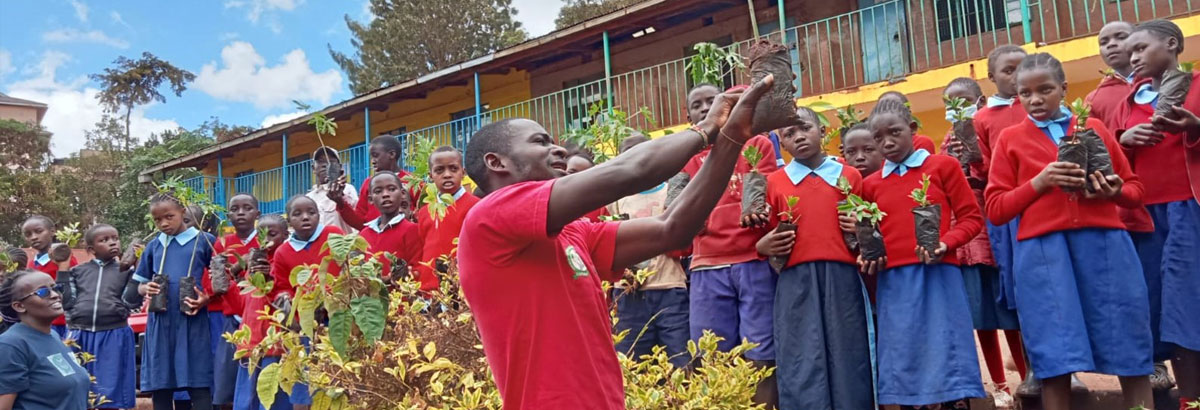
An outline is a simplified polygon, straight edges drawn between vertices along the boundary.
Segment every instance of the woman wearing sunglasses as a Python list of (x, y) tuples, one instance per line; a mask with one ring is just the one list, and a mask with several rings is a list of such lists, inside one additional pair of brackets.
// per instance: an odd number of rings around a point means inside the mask
[(51, 321), (64, 314), (60, 288), (48, 274), (21, 269), (0, 278), (0, 311), (8, 320), (15, 319), (19, 321), (0, 336), (0, 409), (33, 409), (82, 410), (88, 407), (89, 374), (77, 362), (72, 352), (51, 330)]

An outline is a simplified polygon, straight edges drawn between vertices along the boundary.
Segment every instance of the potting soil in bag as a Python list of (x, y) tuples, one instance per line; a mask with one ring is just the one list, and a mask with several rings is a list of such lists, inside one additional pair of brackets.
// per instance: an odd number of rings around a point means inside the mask
[(914, 218), (915, 233), (918, 245), (924, 248), (931, 253), (940, 247), (941, 208), (939, 204), (930, 205), (913, 208), (912, 211)]
[[(743, 217), (756, 214), (764, 214), (768, 211), (765, 198), (767, 181), (765, 175), (754, 171), (746, 173), (743, 177), (742, 194), (742, 210), (741, 214)], [(755, 165), (751, 163), (751, 168)]]
[[(778, 273), (782, 271), (790, 258), (790, 251), (782, 255), (771, 256), (768, 261), (770, 266)], [(796, 231), (799, 227), (795, 224), (786, 222), (781, 222), (774, 231), (777, 232)]]
[(399, 282), (404, 276), (408, 274), (408, 264), (406, 260), (397, 258), (392, 262), (390, 275), (389, 280), (393, 283)]
[(196, 281), (194, 276), (186, 276), (180, 279), (179, 292), (180, 310), (186, 314), (190, 314), (194, 311), (184, 302), (187, 299), (195, 299), (198, 297), (196, 287)]
[(882, 234), (877, 227), (869, 222), (860, 221), (856, 224), (857, 232), (857, 240), (859, 247), (861, 256), (866, 260), (874, 260), (886, 256), (886, 249), (884, 245)]
[(213, 294), (220, 295), (227, 293), (230, 287), (231, 281), (228, 272), (228, 264), (226, 258), (218, 256), (212, 258), (209, 271)]
[(667, 195), (664, 204), (664, 208), (669, 207), (687, 185), (690, 180), (690, 175), (684, 172), (680, 172), (668, 180)]
[(963, 146), (960, 160), (965, 164), (982, 161), (982, 155), (972, 119), (967, 119), (953, 124), (953, 133)]
[(1088, 158), (1086, 170), (1089, 176), (1099, 170), (1104, 176), (1113, 175), (1113, 170), (1111, 157), (1106, 146), (1100, 136), (1093, 129), (1087, 129), (1081, 132), (1076, 132), (1076, 134), (1083, 142), (1087, 146)]
[(1076, 138), (1064, 137), (1061, 141), (1058, 147), (1058, 161), (1063, 162), (1069, 162), (1079, 165), (1081, 169), (1086, 170), (1088, 165), (1088, 152), (1087, 145), (1081, 140)]
[(750, 73), (753, 82), (758, 82), (769, 74), (774, 74), (774, 82), (771, 89), (761, 98), (755, 110), (753, 119), (754, 133), (758, 134), (793, 125), (799, 124), (800, 119), (796, 112), (794, 73), (791, 66), (787, 47), (777, 44), (765, 39), (760, 39), (750, 47)]
[[(858, 245), (857, 234), (856, 232), (851, 232), (843, 231), (842, 234), (844, 242), (849, 250), (853, 252), (858, 249), (859, 243)], [(846, 205), (848, 201), (843, 199), (843, 200), (838, 201), (838, 207), (840, 208)]]
[(159, 286), (159, 293), (155, 295), (151, 296), (150, 302), (148, 308), (148, 312), (161, 313), (167, 311), (167, 293), (169, 285), (169, 279), (166, 275), (160, 274), (152, 275), (151, 281)]
[(1155, 115), (1163, 116), (1169, 118), (1175, 119), (1170, 107), (1177, 107), (1182, 105), (1190, 88), (1192, 77), (1192, 73), (1185, 72), (1181, 71), (1176, 68), (1170, 68), (1163, 72), (1159, 88), (1159, 96), (1156, 104)]

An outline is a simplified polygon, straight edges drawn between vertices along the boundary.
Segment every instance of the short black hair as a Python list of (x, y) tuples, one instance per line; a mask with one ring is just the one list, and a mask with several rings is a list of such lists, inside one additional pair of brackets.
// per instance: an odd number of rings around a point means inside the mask
[(378, 146), (386, 150), (395, 152), (398, 160), (404, 150), (404, 148), (397, 137), (393, 135), (380, 135), (371, 140), (370, 144)]
[(1161, 39), (1165, 40), (1169, 38), (1176, 38), (1178, 46), (1175, 52), (1177, 56), (1184, 51), (1184, 46), (1185, 38), (1179, 26), (1169, 20), (1161, 19), (1156, 19), (1144, 22), (1137, 25), (1133, 28), (1133, 32), (1145, 31), (1152, 34)]
[(312, 161), (319, 162), (328, 161), (329, 158), (333, 158), (340, 162), (340, 158), (339, 154), (337, 150), (327, 146), (322, 146), (313, 152), (311, 156)]
[(810, 117), (819, 128), (823, 126), (820, 121), (820, 115), (816, 111), (809, 107), (803, 105), (799, 105), (796, 110), (797, 114), (802, 115), (806, 115)]
[(956, 87), (960, 87), (965, 89), (969, 92), (976, 96), (982, 96), (983, 92), (980, 86), (974, 79), (967, 77), (958, 77), (949, 82), (949, 83), (942, 92), (944, 93), (951, 88)]
[(483, 126), (473, 135), (468, 143), (464, 157), (464, 166), (469, 177), (485, 192), (490, 192), (492, 188), (487, 177), (488, 170), (484, 158), (487, 153), (498, 153), (506, 156), (511, 151), (510, 124), (518, 118), (508, 118)]
[(461, 152), (457, 149), (451, 146), (447, 145), (443, 145), (434, 149), (430, 154), (429, 160), (431, 164), (433, 155), (440, 153), (452, 152), (458, 155), (460, 162), (464, 161), (463, 160), (463, 156)]
[(48, 217), (39, 214), (35, 214), (28, 217), (21, 225), (24, 226), (24, 225), (34, 221), (42, 223), (47, 229), (52, 231), (56, 229), (56, 225), (54, 221)]
[(997, 59), (1004, 55), (1012, 53), (1019, 53), (1025, 55), (1029, 54), (1024, 49), (1016, 45), (1010, 44), (1005, 44), (996, 48), (989, 53), (987, 63), (989, 73), (995, 69), (994, 65)]
[(259, 208), (259, 202), (257, 198), (251, 193), (245, 192), (240, 192), (230, 197), (230, 204), (236, 198), (240, 196), (244, 196), (249, 197), (255, 208)]
[(888, 98), (886, 99), (880, 99), (872, 110), (868, 119), (869, 121), (875, 118), (879, 114), (891, 113), (896, 115), (903, 120), (904, 119), (912, 120), (911, 110), (905, 102), (892, 98)]
[(701, 83), (695, 85), (688, 90), (687, 94), (689, 95), (693, 92), (701, 88), (707, 87), (711, 87), (715, 89), (720, 93), (721, 91), (721, 87), (710, 83)]
[(842, 136), (844, 141), (845, 136), (853, 132), (860, 131), (865, 131), (870, 132), (870, 127), (865, 121), (857, 123), (846, 129)]
[(399, 177), (395, 173), (388, 171), (381, 171), (372, 176), (371, 181), (372, 186), (381, 177), (385, 179), (390, 178), (395, 179), (398, 185), (402, 185), (400, 186), (403, 187), (403, 183)]
[(261, 227), (261, 225), (277, 223), (282, 225), (286, 229), (288, 225), (284, 217), (278, 214), (266, 214), (259, 217), (258, 223)]
[(1017, 77), (1022, 72), (1037, 69), (1044, 69), (1049, 70), (1056, 80), (1061, 83), (1066, 82), (1066, 76), (1061, 62), (1052, 55), (1048, 53), (1036, 53), (1027, 56), (1023, 59), (1016, 72)]
[(93, 241), (95, 240), (99, 230), (108, 228), (115, 230), (117, 229), (111, 225), (102, 223), (94, 224), (85, 231), (83, 237), (85, 244), (89, 246), (93, 245)]
[(298, 194), (293, 196), (286, 202), (285, 207), (285, 213), (290, 214), (290, 213), (296, 201), (307, 200), (316, 204), (314, 200), (303, 194)]
[(878, 98), (878, 100), (883, 100), (889, 98), (894, 98), (906, 103), (909, 101), (906, 95), (900, 92), (892, 90), (890, 90), (881, 94)]

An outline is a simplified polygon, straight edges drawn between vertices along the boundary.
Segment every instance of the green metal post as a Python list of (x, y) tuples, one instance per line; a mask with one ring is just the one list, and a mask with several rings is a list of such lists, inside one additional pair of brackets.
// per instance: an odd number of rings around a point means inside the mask
[(1031, 26), (1031, 12), (1028, 0), (1020, 0), (1019, 2), (1021, 10), (1022, 27), (1025, 43), (1031, 43), (1033, 40)]
[[(481, 118), (482, 113), (481, 96), (481, 89), (480, 78), (478, 72), (474, 72), (474, 87), (475, 109), (475, 117), (474, 121), (475, 131), (482, 127)], [(465, 150), (466, 142), (464, 139), (462, 148)]]
[(282, 161), (281, 159), (282, 182), (283, 186), (281, 190), (283, 200), (289, 198), (288, 194), (289, 182), (289, 173), (287, 168), (288, 154), (288, 138), (286, 133), (282, 133)]
[(614, 97), (612, 92), (611, 75), (611, 56), (608, 32), (604, 30), (603, 37), (603, 47), (605, 71), (605, 81), (607, 100), (607, 108), (612, 110)]
[(781, 33), (782, 43), (787, 44), (785, 28), (786, 29), (785, 9), (784, 0), (777, 0), (778, 10), (779, 17), (778, 18), (779, 29)]

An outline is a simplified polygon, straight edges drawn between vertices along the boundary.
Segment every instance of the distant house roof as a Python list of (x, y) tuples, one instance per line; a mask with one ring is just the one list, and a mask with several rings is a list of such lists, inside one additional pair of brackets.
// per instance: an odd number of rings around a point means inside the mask
[(2, 93), (0, 93), (0, 105), (17, 106), (29, 107), (37, 110), (37, 121), (40, 123), (46, 112), (48, 107), (46, 104), (29, 100), (12, 97)]

